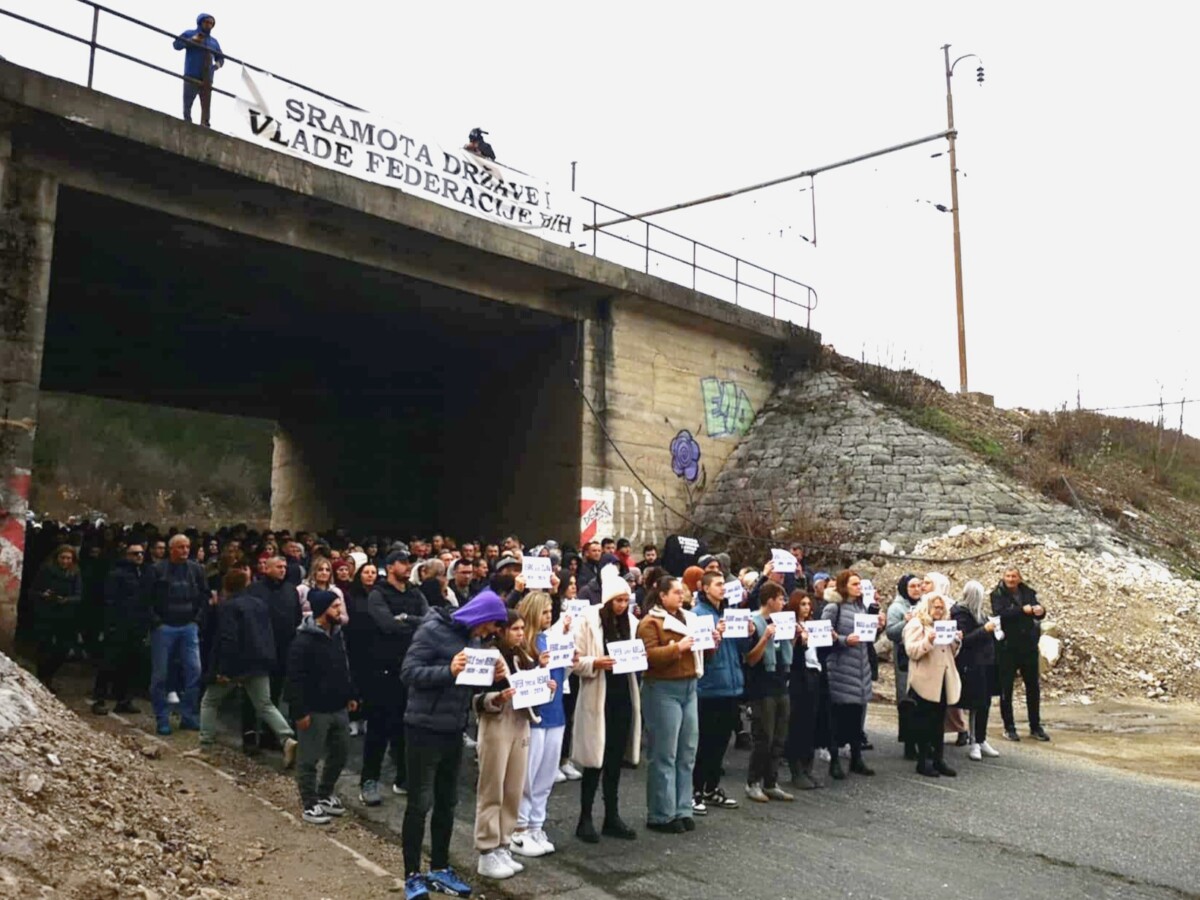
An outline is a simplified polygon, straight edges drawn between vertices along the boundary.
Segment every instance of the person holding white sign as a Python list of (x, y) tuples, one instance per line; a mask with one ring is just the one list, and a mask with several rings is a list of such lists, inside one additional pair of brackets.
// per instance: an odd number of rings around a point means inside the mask
[(705, 815), (709, 808), (734, 809), (739, 805), (736, 799), (727, 796), (720, 786), (721, 770), (730, 739), (739, 726), (739, 703), (744, 687), (741, 659), (748, 639), (726, 637), (726, 624), (724, 620), (726, 584), (722, 572), (705, 572), (701, 582), (701, 596), (693, 611), (700, 616), (708, 616), (718, 621), (716, 636), (718, 641), (716, 649), (705, 656), (704, 672), (697, 685), (699, 734), (692, 780), (694, 815)]
[(944, 724), (947, 705), (959, 702), (961, 684), (955, 661), (961, 642), (960, 631), (949, 644), (938, 643), (937, 623), (952, 623), (946, 599), (940, 594), (925, 594), (918, 606), (913, 617), (903, 629), (903, 638), (909, 662), (908, 684), (915, 703), (914, 721), (918, 746), (917, 773), (929, 777), (953, 777), (958, 773), (944, 761)]
[(646, 782), (647, 802), (647, 827), (654, 831), (677, 834), (694, 830), (692, 776), (698, 742), (697, 679), (704, 674), (703, 653), (694, 650), (684, 611), (685, 589), (680, 580), (667, 575), (653, 585), (646, 597), (648, 611), (638, 628), (637, 637), (644, 642), (649, 667), (643, 678), (642, 702), (647, 738), (648, 769)]
[(795, 797), (778, 786), (778, 769), (787, 738), (790, 709), (788, 690), (788, 680), (792, 665), (794, 644), (803, 642), (803, 629), (795, 629), (796, 635), (790, 640), (775, 640), (779, 627), (772, 618), (783, 611), (786, 599), (783, 588), (774, 582), (767, 582), (759, 591), (760, 608), (751, 620), (757, 641), (745, 654), (745, 697), (749, 701), (752, 745), (745, 793), (751, 800), (762, 803), (770, 800), (791, 801)]
[(904, 758), (914, 762), (917, 758), (917, 743), (913, 720), (914, 702), (908, 692), (908, 679), (909, 661), (904, 648), (903, 629), (912, 618), (924, 592), (922, 579), (914, 574), (906, 574), (898, 580), (896, 595), (888, 609), (886, 635), (894, 644), (893, 659), (898, 715), (898, 740), (904, 744)]
[(800, 589), (793, 592), (786, 609), (794, 612), (799, 624), (800, 647), (795, 648), (789, 680), (789, 722), (784, 754), (790, 768), (792, 786), (801, 790), (810, 790), (823, 787), (813, 774), (816, 747), (821, 743), (828, 745), (828, 728), (818, 729), (818, 716), (822, 711), (828, 717), (828, 704), (821, 701), (828, 693), (817, 648), (809, 646), (808, 634), (802, 623), (811, 620), (813, 608), (812, 599)]
[(568, 641), (573, 656), (566, 667), (557, 667), (550, 670), (551, 683), (557, 686), (549, 702), (534, 709), (536, 718), (530, 731), (527, 775), (511, 844), (512, 853), (535, 857), (555, 852), (555, 846), (549, 839), (544, 829), (547, 803), (555, 782), (566, 723), (562, 687), (578, 655), (573, 643), (569, 617), (563, 617), (552, 630), (552, 600), (548, 592), (534, 591), (527, 595), (518, 606), (518, 611), (525, 623), (527, 651), (538, 659), (539, 664), (549, 665), (549, 638)]
[[(826, 590), (827, 605), (822, 613), (822, 618), (831, 621), (835, 639), (826, 662), (830, 692), (834, 750), (848, 744), (851, 752), (850, 772), (867, 776), (876, 774), (863, 760), (862, 724), (866, 705), (873, 695), (872, 674), (868, 646), (855, 632), (855, 616), (867, 612), (863, 603), (861, 577), (853, 570), (842, 570), (836, 577), (834, 590)], [(837, 780), (845, 777), (837, 752), (831, 752), (830, 775)], [(879, 628), (886, 624), (886, 618), (881, 611), (878, 615)]]
[(960, 602), (950, 611), (962, 636), (962, 647), (956, 659), (957, 666), (962, 686), (959, 707), (967, 711), (970, 737), (968, 756), (971, 760), (980, 761), (984, 757), (998, 757), (999, 753), (987, 742), (987, 727), (992, 697), (1000, 694), (995, 657), (995, 638), (996, 622), (990, 619), (983, 607), (986, 591), (980, 582), (971, 580), (964, 586)]
[[(637, 833), (621, 819), (619, 813), (619, 782), (624, 760), (636, 766), (640, 757), (641, 735), (641, 703), (636, 678), (633, 674), (613, 675), (614, 658), (607, 652), (608, 644), (630, 640), (638, 625), (630, 610), (630, 590), (614, 564), (601, 570), (600, 580), (602, 603), (588, 608), (573, 626), (579, 657), (574, 673), (579, 676), (579, 691), (572, 730), (572, 758), (582, 768), (580, 817), (575, 836), (587, 843), (598, 843), (601, 834), (622, 839), (634, 839)], [(596, 792), (602, 781), (605, 812), (601, 833), (593, 825), (593, 807)]]
[(478, 772), (474, 837), (479, 858), (477, 870), (481, 876), (493, 879), (505, 879), (523, 870), (524, 866), (512, 857), (511, 838), (515, 827), (526, 778), (532, 709), (514, 709), (511, 702), (516, 690), (507, 678), (507, 674), (538, 668), (538, 663), (525, 648), (525, 622), (515, 610), (508, 610), (506, 627), (501, 633), (498, 645), (505, 667), (506, 677), (495, 682), (490, 689), (474, 696), (474, 708), (478, 718)]

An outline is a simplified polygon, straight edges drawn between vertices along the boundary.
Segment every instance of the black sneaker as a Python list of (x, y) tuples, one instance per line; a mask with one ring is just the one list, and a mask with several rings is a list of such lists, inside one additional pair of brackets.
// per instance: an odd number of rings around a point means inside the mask
[(675, 819), (667, 822), (648, 822), (646, 826), (648, 830), (666, 834), (679, 834), (685, 832), (685, 827), (680, 819)]
[(1031, 729), (1031, 734), (1036, 740), (1044, 742), (1050, 742), (1050, 737), (1043, 728), (1039, 727), (1035, 729)]
[(696, 824), (694, 818), (690, 817), (682, 817), (676, 821), (682, 824), (683, 831), (688, 832), (692, 832), (696, 830)]
[(636, 831), (617, 816), (606, 817), (602, 826), (601, 833), (605, 836), (628, 840), (636, 839)]
[(329, 824), (331, 820), (330, 816), (319, 802), (315, 802), (304, 809), (302, 817), (305, 823), (316, 825), (322, 825)]
[(722, 788), (718, 787), (712, 791), (708, 792), (703, 796), (706, 804), (709, 808), (730, 809), (734, 809), (738, 808), (739, 804), (737, 800), (726, 795)]
[(1015, 742), (1020, 742), (1021, 738), (1014, 728), (1009, 730), (1005, 730), (1004, 735), (1007, 740)]
[(971, 743), (969, 734), (966, 732), (959, 732), (955, 744), (956, 747), (963, 747), (967, 746)]
[(114, 711), (120, 714), (130, 714), (135, 715), (140, 713), (140, 709), (130, 701), (127, 700), (118, 702), (114, 707)]

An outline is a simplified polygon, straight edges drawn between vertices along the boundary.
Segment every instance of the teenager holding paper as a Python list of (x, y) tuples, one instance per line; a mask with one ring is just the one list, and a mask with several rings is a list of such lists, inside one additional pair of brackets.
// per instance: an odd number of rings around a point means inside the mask
[(603, 782), (605, 813), (601, 833), (611, 837), (634, 839), (637, 833), (619, 817), (618, 789), (623, 760), (638, 765), (641, 745), (641, 701), (634, 673), (613, 674), (614, 658), (607, 653), (609, 643), (630, 640), (638, 626), (630, 610), (630, 589), (614, 565), (603, 568), (600, 578), (602, 603), (588, 608), (574, 628), (578, 660), (573, 673), (579, 676), (579, 691), (572, 732), (572, 758), (583, 768), (581, 784), (581, 809), (576, 834), (584, 842), (597, 843), (600, 837), (593, 825), (592, 812), (597, 787)]
[(692, 650), (693, 643), (684, 613), (685, 587), (679, 580), (669, 576), (659, 580), (647, 595), (648, 611), (638, 627), (637, 636), (645, 644), (648, 666), (642, 686), (642, 704), (647, 734), (647, 828), (666, 833), (681, 833), (695, 829), (692, 804), (692, 776), (698, 740), (697, 679), (704, 674), (703, 652)]
[(822, 665), (816, 648), (808, 646), (807, 633), (802, 624), (812, 618), (812, 600), (803, 590), (797, 589), (790, 597), (786, 609), (795, 613), (803, 646), (795, 648), (788, 685), (789, 701), (789, 716), (787, 738), (784, 750), (792, 776), (791, 785), (802, 790), (810, 790), (822, 787), (812, 773), (818, 737), (823, 735), (828, 744), (828, 727), (818, 730), (818, 713), (828, 716), (828, 704), (823, 701), (827, 691)]
[[(534, 709), (535, 717), (530, 730), (526, 778), (511, 844), (511, 851), (523, 856), (538, 857), (556, 851), (544, 830), (547, 803), (559, 770), (561, 749), (566, 723), (562, 689), (568, 670), (562, 667), (551, 669), (550, 676), (555, 688), (550, 702)], [(569, 616), (560, 617), (559, 624), (552, 629), (552, 602), (549, 593), (534, 591), (527, 595), (517, 608), (525, 624), (526, 651), (541, 662), (544, 653), (548, 657), (548, 634), (561, 638), (572, 639)]]
[(956, 660), (962, 688), (958, 706), (968, 713), (970, 734), (969, 759), (979, 761), (984, 757), (998, 757), (999, 753), (987, 742), (987, 728), (991, 699), (998, 691), (995, 661), (995, 624), (989, 620), (984, 609), (985, 589), (981, 583), (971, 580), (965, 584), (960, 602), (953, 607), (951, 614), (963, 636), (962, 647)]
[(731, 735), (737, 730), (739, 722), (739, 702), (745, 687), (740, 658), (748, 639), (725, 638), (724, 608), (725, 576), (719, 571), (705, 573), (701, 581), (701, 597), (693, 611), (699, 616), (708, 616), (716, 621), (721, 640), (715, 650), (706, 652), (704, 672), (697, 685), (699, 734), (693, 777), (693, 814), (704, 815), (709, 807), (729, 809), (737, 808), (739, 802), (727, 796), (720, 786), (721, 769)]
[[(479, 855), (477, 871), (481, 876), (497, 880), (508, 878), (525, 868), (511, 856), (510, 842), (516, 823), (526, 780), (531, 721), (536, 714), (532, 709), (515, 709), (511, 702), (516, 690), (507, 678), (501, 678), (473, 698), (479, 724), (477, 753), (479, 766), (476, 802), (475, 845)], [(537, 668), (540, 662), (527, 651), (525, 621), (516, 610), (508, 610), (506, 627), (501, 633), (498, 646), (508, 674)], [(543, 855), (542, 851), (525, 855)]]
[(753, 743), (749, 766), (746, 794), (752, 800), (759, 802), (794, 800), (794, 796), (780, 788), (777, 781), (778, 767), (786, 742), (790, 709), (788, 690), (788, 679), (792, 665), (794, 644), (807, 642), (806, 631), (798, 626), (793, 640), (775, 640), (776, 626), (770, 615), (784, 611), (785, 602), (784, 590), (778, 583), (768, 582), (759, 591), (760, 608), (750, 620), (757, 640), (745, 655), (745, 697), (749, 701), (752, 739)]
[[(850, 772), (867, 776), (876, 774), (865, 763), (862, 756), (862, 721), (866, 706), (873, 694), (870, 662), (867, 646), (855, 632), (855, 614), (867, 614), (863, 603), (861, 577), (853, 570), (842, 570), (836, 577), (834, 590), (826, 590), (827, 605), (821, 616), (832, 623), (834, 641), (826, 660), (830, 693), (833, 734), (829, 775), (836, 779), (845, 778), (836, 749), (848, 744), (851, 752)], [(878, 617), (881, 628), (887, 623), (882, 611)]]
[(957, 773), (944, 760), (944, 723), (947, 706), (959, 702), (961, 684), (954, 659), (961, 645), (962, 633), (958, 632), (952, 644), (938, 644), (935, 623), (950, 620), (947, 601), (941, 594), (925, 594), (914, 614), (903, 630), (903, 639), (909, 662), (908, 685), (916, 705), (914, 717), (918, 739), (918, 760), (916, 770), (919, 774), (931, 777), (945, 776), (954, 777)]

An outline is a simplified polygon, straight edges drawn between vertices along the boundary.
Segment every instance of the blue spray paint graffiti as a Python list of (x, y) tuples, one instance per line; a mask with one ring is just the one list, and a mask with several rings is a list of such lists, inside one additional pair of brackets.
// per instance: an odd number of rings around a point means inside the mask
[(705, 426), (707, 434), (714, 438), (734, 436), (740, 437), (747, 433), (755, 417), (755, 411), (745, 391), (733, 381), (722, 381), (715, 377), (707, 377), (700, 380), (700, 384), (705, 416)]
[(696, 482), (699, 476), (701, 449), (691, 432), (685, 429), (679, 431), (670, 444), (672, 467), (675, 474), (690, 483)]

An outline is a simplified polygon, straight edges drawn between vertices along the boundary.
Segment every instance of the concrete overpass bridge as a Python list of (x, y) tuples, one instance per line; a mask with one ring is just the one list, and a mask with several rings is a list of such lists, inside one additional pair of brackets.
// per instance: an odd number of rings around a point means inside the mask
[(672, 506), (683, 509), (716, 473), (772, 387), (763, 360), (788, 345), (815, 346), (812, 332), (698, 292), (443, 206), (198, 127), (141, 106), (12, 64), (0, 62), (0, 611), (0, 635), (12, 635), (40, 389), (63, 391), (274, 419), (278, 424), (272, 480), (272, 522), (296, 528), (438, 528), (461, 534), (513, 530), (532, 537), (614, 529), (634, 539), (662, 540), (673, 522), (612, 448), (614, 441), (641, 478)]

